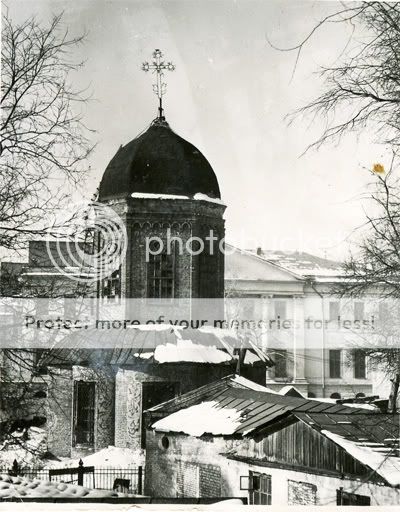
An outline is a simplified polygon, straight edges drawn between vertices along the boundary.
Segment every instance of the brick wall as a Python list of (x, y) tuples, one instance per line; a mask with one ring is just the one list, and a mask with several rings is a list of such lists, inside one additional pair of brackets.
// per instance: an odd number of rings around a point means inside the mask
[[(122, 295), (126, 297), (137, 298), (147, 297), (147, 282), (146, 239), (153, 236), (166, 240), (168, 229), (172, 237), (178, 237), (183, 243), (183, 249), (176, 259), (176, 278), (175, 287), (176, 297), (182, 298), (211, 297), (222, 298), (224, 294), (224, 255), (218, 249), (205, 260), (191, 254), (185, 249), (185, 245), (189, 238), (197, 236), (203, 239), (209, 234), (210, 228), (218, 239), (213, 245), (217, 249), (219, 241), (224, 238), (224, 225), (223, 214), (225, 209), (223, 205), (202, 201), (184, 199), (180, 200), (134, 198), (127, 201), (123, 200), (108, 201), (108, 205), (113, 208), (123, 220), (127, 228), (128, 240), (127, 256), (122, 268), (121, 275)], [(211, 271), (212, 279), (208, 279)]]
[(290, 480), (288, 480), (288, 505), (317, 505), (317, 485), (305, 482)]
[(177, 497), (199, 497), (199, 469), (198, 465), (182, 461), (177, 464)]
[(69, 457), (71, 455), (72, 433), (72, 416), (73, 392), (72, 369), (63, 369), (51, 368), (52, 380), (48, 392), (47, 426), (48, 438), (48, 448), (50, 452), (57, 456)]
[(221, 496), (221, 468), (218, 466), (210, 464), (200, 464), (199, 469), (199, 493), (201, 497), (210, 497)]

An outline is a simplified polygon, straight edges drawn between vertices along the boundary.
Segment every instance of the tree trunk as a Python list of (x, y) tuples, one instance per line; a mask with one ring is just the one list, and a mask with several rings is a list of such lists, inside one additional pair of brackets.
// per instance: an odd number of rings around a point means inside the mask
[(391, 388), (391, 392), (389, 396), (388, 409), (388, 413), (393, 413), (394, 415), (397, 411), (397, 399), (400, 383), (400, 374), (396, 374), (395, 378), (391, 380), (392, 384)]

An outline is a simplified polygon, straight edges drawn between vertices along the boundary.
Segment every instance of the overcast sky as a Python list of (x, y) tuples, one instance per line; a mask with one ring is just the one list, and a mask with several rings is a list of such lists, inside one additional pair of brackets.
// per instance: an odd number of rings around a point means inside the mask
[(157, 99), (151, 89), (152, 76), (141, 71), (141, 63), (150, 58), (154, 48), (161, 48), (167, 59), (176, 63), (176, 71), (167, 75), (168, 90), (165, 100), (166, 117), (173, 130), (197, 146), (211, 163), (219, 181), (223, 199), (227, 205), (226, 217), (227, 239), (244, 247), (301, 250), (336, 258), (343, 257), (348, 247), (346, 239), (363, 221), (361, 196), (370, 177), (363, 167), (370, 168), (376, 161), (387, 163), (389, 157), (381, 146), (374, 146), (367, 132), (360, 137), (348, 136), (338, 146), (328, 145), (319, 150), (300, 156), (322, 129), (323, 124), (299, 119), (290, 127), (284, 118), (290, 111), (303, 105), (321, 91), (321, 83), (315, 73), (320, 65), (332, 64), (346, 45), (348, 33), (341, 25), (326, 27), (318, 33), (304, 51), (292, 80), (295, 54), (276, 51), (267, 43), (267, 37), (279, 46), (290, 46), (299, 41), (319, 19), (340, 5), (335, 2), (243, 0), (143, 0), (13, 0), (10, 4), (10, 15), (18, 21), (35, 13), (44, 22), (54, 13), (64, 10), (64, 22), (72, 34), (88, 30), (87, 42), (77, 50), (77, 58), (84, 58), (87, 63), (76, 78), (78, 85), (90, 85), (95, 99), (87, 108), (86, 124), (97, 131), (94, 138), (99, 144), (90, 161), (92, 171), (85, 192), (89, 198), (95, 190), (108, 163), (121, 144), (126, 144), (145, 128), (157, 114)]

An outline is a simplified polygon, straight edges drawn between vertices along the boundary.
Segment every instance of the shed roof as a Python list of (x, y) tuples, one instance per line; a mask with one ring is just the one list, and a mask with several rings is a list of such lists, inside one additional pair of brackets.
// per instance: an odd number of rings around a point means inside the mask
[(341, 414), (302, 412), (295, 411), (295, 416), (337, 444), (352, 456), (384, 478), (391, 485), (400, 486), (400, 414), (370, 414), (366, 413), (357, 415)]
[[(169, 413), (175, 411), (152, 425), (155, 430), (170, 432), (182, 432), (190, 435), (199, 436), (208, 433), (215, 435), (246, 435), (265, 428), (275, 420), (288, 416), (292, 413), (307, 413), (346, 414), (350, 416), (365, 413), (362, 409), (352, 408), (338, 404), (324, 403), (311, 400), (272, 393), (268, 390), (263, 391), (247, 388), (239, 388), (231, 386), (219, 386), (214, 384), (203, 387), (197, 398), (194, 391), (186, 404), (184, 395), (149, 410), (161, 413)], [(225, 423), (221, 421), (225, 417)]]

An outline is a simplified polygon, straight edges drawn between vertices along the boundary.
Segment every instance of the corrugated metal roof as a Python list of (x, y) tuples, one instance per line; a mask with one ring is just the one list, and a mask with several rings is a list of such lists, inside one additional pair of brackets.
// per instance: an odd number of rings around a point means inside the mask
[[(247, 389), (264, 388), (264, 387), (251, 381), (248, 379), (234, 375), (230, 375), (211, 383), (209, 383), (179, 396), (148, 409), (147, 412), (158, 412), (163, 413), (164, 416), (168, 414), (203, 401), (209, 400), (221, 393), (221, 392), (230, 388), (237, 389)], [(262, 392), (269, 392), (268, 387)]]
[(360, 439), (366, 439), (370, 443), (377, 443), (383, 446), (392, 446), (393, 444), (390, 440), (396, 439), (395, 448), (400, 448), (399, 442), (400, 434), (400, 415), (396, 414), (378, 414), (362, 413), (358, 412), (357, 415), (346, 413), (332, 414), (327, 411), (322, 413), (306, 412), (296, 410), (295, 414), (298, 418), (314, 428), (320, 430), (328, 430), (334, 433), (342, 436), (351, 441), (360, 442)]
[(369, 467), (393, 486), (400, 486), (400, 414), (372, 414), (368, 413), (353, 415), (347, 414), (311, 413), (294, 411), (294, 415), (299, 419), (335, 443), (360, 462)]
[[(179, 410), (194, 407), (201, 403), (212, 402), (216, 412), (222, 409), (233, 410), (239, 413), (240, 418), (233, 434), (245, 435), (265, 427), (274, 420), (294, 412), (305, 413), (345, 414), (347, 418), (361, 414), (365, 415), (365, 410), (347, 407), (339, 404), (323, 403), (312, 400), (288, 396), (284, 396), (265, 391), (259, 391), (252, 389), (230, 387), (225, 380), (224, 385), (209, 385), (190, 393), (190, 397), (183, 395), (164, 404), (159, 405), (148, 411), (156, 411), (160, 415), (165, 416)], [(176, 419), (170, 425), (177, 425)], [(201, 422), (200, 416), (195, 422)], [(168, 423), (164, 421), (164, 429)]]

